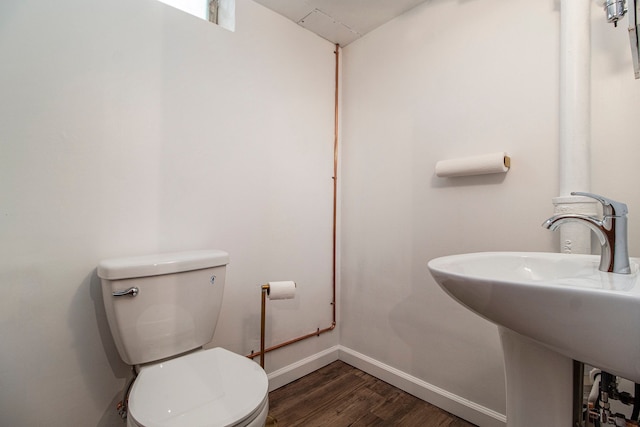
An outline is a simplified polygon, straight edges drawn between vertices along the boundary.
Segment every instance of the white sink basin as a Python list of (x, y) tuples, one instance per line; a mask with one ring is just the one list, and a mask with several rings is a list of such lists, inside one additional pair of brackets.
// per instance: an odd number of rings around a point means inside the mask
[(549, 253), (521, 253), (497, 252), (456, 255), (433, 259), (428, 265), (433, 277), (450, 296), (474, 312), (494, 323), (528, 337), (569, 358), (586, 363), (636, 382), (640, 382), (640, 280), (638, 272), (639, 259), (631, 259), (632, 274), (627, 275), (599, 272), (599, 256)]

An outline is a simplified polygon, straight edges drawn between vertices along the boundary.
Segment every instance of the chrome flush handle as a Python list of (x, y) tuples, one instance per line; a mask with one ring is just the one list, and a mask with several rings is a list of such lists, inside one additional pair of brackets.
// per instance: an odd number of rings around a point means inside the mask
[(131, 287), (127, 289), (120, 291), (113, 291), (112, 296), (116, 297), (129, 296), (134, 297), (138, 295), (139, 291), (140, 290), (136, 287)]

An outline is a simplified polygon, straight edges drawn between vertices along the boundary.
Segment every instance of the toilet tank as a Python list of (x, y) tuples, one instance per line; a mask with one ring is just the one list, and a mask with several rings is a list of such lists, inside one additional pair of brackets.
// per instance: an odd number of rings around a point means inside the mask
[[(124, 362), (130, 365), (141, 364), (171, 357), (202, 346), (212, 340), (221, 306), (225, 281), (226, 266), (229, 261), (228, 253), (218, 250), (203, 250), (104, 260), (98, 264), (97, 273), (100, 278), (106, 314), (112, 335), (119, 353)], [(119, 293), (126, 293), (120, 296), (113, 296)]]

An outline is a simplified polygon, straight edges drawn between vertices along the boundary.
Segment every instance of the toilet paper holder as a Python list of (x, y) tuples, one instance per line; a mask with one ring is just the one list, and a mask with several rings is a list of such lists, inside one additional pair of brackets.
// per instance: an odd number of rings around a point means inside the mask
[(270, 284), (264, 284), (261, 288), (261, 321), (260, 344), (260, 365), (264, 370), (265, 339), (266, 319), (266, 298), (269, 292), (270, 288)]
[(258, 352), (252, 351), (246, 356), (251, 359), (261, 356), (260, 366), (264, 368), (264, 354), (287, 346), (313, 337), (319, 337), (323, 334), (332, 331), (336, 328), (335, 307), (335, 297), (330, 303), (333, 307), (333, 320), (329, 326), (323, 329), (317, 328), (315, 332), (309, 333), (289, 340), (272, 346), (268, 348), (264, 349), (264, 336), (266, 312), (266, 304), (267, 290), (269, 289), (268, 284), (262, 286), (261, 292), (262, 296), (261, 325), (261, 350)]
[[(264, 370), (265, 341), (266, 321), (266, 300), (271, 291), (271, 282), (261, 286), (261, 321), (260, 344), (260, 365)], [(294, 292), (296, 287), (296, 283), (291, 281), (292, 282), (273, 282), (274, 286), (293, 286)], [(274, 349), (281, 347), (305, 338), (306, 337), (301, 337), (301, 338), (284, 343), (283, 343), (271, 349)], [(290, 294), (280, 295), (274, 299), (286, 299), (293, 298), (293, 293)], [(319, 327), (318, 332), (319, 334)]]

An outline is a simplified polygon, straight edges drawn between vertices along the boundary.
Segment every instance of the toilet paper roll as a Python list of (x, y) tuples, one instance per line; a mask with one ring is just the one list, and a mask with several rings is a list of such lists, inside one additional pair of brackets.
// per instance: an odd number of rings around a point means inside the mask
[(500, 173), (504, 173), (508, 171), (510, 166), (510, 159), (506, 152), (498, 152), (489, 154), (463, 158), (439, 161), (436, 165), (435, 172), (438, 177), (451, 177)]
[(275, 281), (273, 282), (269, 282), (269, 288), (267, 294), (270, 300), (292, 299), (295, 295), (296, 283), (292, 281)]

